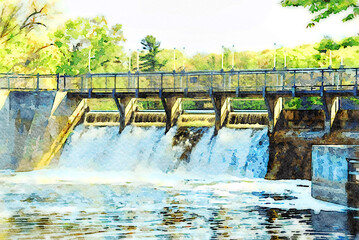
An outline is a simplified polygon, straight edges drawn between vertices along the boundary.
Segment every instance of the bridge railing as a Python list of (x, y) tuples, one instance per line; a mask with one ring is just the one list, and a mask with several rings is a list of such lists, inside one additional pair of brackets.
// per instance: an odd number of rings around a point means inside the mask
[(292, 91), (292, 89), (313, 91), (320, 90), (320, 86), (325, 86), (325, 90), (352, 90), (357, 86), (358, 68), (320, 69), (312, 68), (307, 69), (263, 70), (213, 71), (181, 72), (160, 72), (144, 73), (140, 72), (132, 73), (118, 73), (88, 74), (76, 76), (49, 74), (45, 75), (33, 74), (0, 74), (0, 89), (23, 90), (55, 90), (79, 92), (87, 92), (90, 90), (100, 92), (112, 92), (113, 88), (118, 92), (137, 92), (135, 91), (157, 92), (161, 89), (164, 91), (181, 92), (185, 91), (192, 92), (199, 92), (208, 91), (209, 87), (216, 91), (235, 91), (239, 89), (242, 91), (262, 91), (263, 87), (267, 87), (267, 91)]

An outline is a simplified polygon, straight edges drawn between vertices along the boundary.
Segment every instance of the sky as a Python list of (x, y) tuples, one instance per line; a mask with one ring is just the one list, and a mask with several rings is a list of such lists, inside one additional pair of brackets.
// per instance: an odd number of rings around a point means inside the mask
[(274, 42), (278, 46), (293, 47), (298, 45), (318, 42), (325, 36), (330, 36), (336, 39), (359, 34), (359, 18), (346, 24), (341, 21), (343, 15), (335, 16), (323, 21), (313, 28), (307, 29), (306, 26), (313, 16), (304, 8), (282, 8), (279, 0), (152, 0), (62, 0), (59, 9), (64, 14), (64, 18), (90, 17), (104, 15), (110, 24), (122, 24), (124, 35), (126, 39), (125, 48), (133, 50), (142, 48), (139, 41), (147, 35), (153, 35), (160, 41), (162, 48), (176, 48), (190, 55), (197, 53), (208, 53), (213, 52), (220, 53), (223, 45), (236, 51), (251, 50), (257, 51), (274, 48)]

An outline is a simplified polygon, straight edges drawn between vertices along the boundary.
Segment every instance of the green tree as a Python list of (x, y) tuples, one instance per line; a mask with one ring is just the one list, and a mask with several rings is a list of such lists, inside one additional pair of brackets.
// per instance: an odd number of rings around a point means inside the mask
[(89, 70), (89, 54), (91, 54), (90, 72), (115, 72), (125, 71), (126, 68), (125, 63), (126, 59), (123, 48), (120, 44), (125, 41), (122, 30), (122, 25), (119, 24), (109, 27), (105, 18), (103, 16), (90, 19), (84, 18), (78, 18), (75, 20), (68, 20), (62, 28), (58, 29), (55, 33), (51, 34), (51, 38), (56, 46), (61, 58), (58, 64), (56, 72), (62, 74), (67, 74), (74, 75), (87, 73)]
[(161, 52), (160, 47), (160, 42), (156, 40), (156, 38), (155, 37), (151, 35), (147, 35), (146, 37), (141, 40), (142, 49), (146, 52), (144, 54), (140, 56), (140, 60), (141, 62), (140, 67), (142, 71), (152, 71), (160, 70), (165, 64), (165, 62), (160, 62), (157, 55)]
[[(0, 63), (0, 72), (20, 72), (24, 73), (38, 71), (42, 64), (40, 59), (46, 58), (46, 52), (50, 52), (54, 49), (48, 49), (53, 46), (46, 37), (49, 11), (52, 9), (53, 4), (49, 1), (45, 4), (36, 1), (14, 0), (12, 1), (0, 0), (0, 57), (2, 60)], [(47, 72), (42, 66), (42, 72)]]
[(357, 0), (282, 0), (281, 2), (282, 6), (287, 7), (303, 7), (309, 10), (313, 14), (317, 14), (306, 27), (314, 27), (316, 23), (320, 22), (321, 20), (325, 19), (334, 14), (337, 14), (344, 11), (350, 12), (341, 20), (344, 22), (351, 20), (356, 17), (359, 13), (359, 6)]
[(326, 36), (320, 41), (319, 46), (315, 47), (315, 49), (322, 53), (326, 53), (329, 50), (333, 50), (331, 51), (338, 50), (339, 50), (340, 46), (340, 44), (336, 43), (333, 39), (327, 36)]

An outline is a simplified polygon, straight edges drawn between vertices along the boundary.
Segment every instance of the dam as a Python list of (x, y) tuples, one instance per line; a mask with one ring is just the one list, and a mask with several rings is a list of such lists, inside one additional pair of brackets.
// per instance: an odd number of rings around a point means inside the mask
[[(74, 76), (31, 76), (32, 81), (22, 82), (22, 76), (5, 76), (0, 97), (1, 125), (1, 164), (0, 219), (1, 237), (37, 238), (40, 233), (53, 237), (77, 238), (82, 237), (105, 238), (175, 238), (227, 239), (253, 237), (264, 238), (295, 238), (301, 236), (324, 238), (354, 238), (358, 232), (357, 210), (326, 201), (332, 196), (324, 196), (318, 186), (328, 189), (327, 183), (340, 177), (339, 188), (344, 197), (353, 192), (342, 191), (346, 181), (341, 158), (355, 158), (355, 147), (351, 150), (343, 145), (358, 145), (356, 97), (356, 69), (299, 69), (286, 72), (263, 70), (236, 72), (166, 73), (149, 74), (145, 73)], [(292, 99), (305, 102), (308, 97), (315, 97), (321, 102), (312, 104), (312, 109), (291, 109)], [(113, 106), (96, 108), (96, 102), (105, 99)], [(302, 83), (311, 79), (316, 83), (308, 87)], [(321, 196), (323, 201), (313, 198), (313, 191)], [(245, 86), (248, 81), (256, 82), (257, 86)], [(144, 107), (147, 100), (155, 107)], [(312, 155), (320, 159), (312, 164)], [(341, 145), (337, 150), (328, 145)], [(328, 160), (329, 152), (335, 160)], [(252, 100), (259, 104), (249, 104)], [(325, 168), (330, 163), (332, 168)]]

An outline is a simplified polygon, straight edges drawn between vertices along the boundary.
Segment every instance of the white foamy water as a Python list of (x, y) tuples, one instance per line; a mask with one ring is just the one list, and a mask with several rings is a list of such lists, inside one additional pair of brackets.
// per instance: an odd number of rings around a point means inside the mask
[(213, 131), (207, 131), (194, 149), (191, 155), (189, 164), (187, 164), (186, 169), (196, 174), (206, 175), (207, 174), (214, 175), (223, 174), (227, 174), (240, 177), (257, 178), (264, 178), (267, 171), (267, 165), (269, 156), (268, 151), (269, 142), (266, 129), (259, 131), (250, 129), (244, 130), (237, 130), (224, 128), (219, 131), (218, 136), (213, 137)]
[[(74, 132), (64, 149), (59, 164), (59, 168), (95, 169), (99, 171), (108, 170), (114, 170), (122, 172), (134, 172), (143, 169), (147, 171), (159, 171), (164, 172), (179, 171), (182, 173), (191, 173), (196, 176), (199, 174), (203, 177), (210, 175), (226, 174), (239, 177), (262, 178), (265, 176), (267, 170), (268, 154), (268, 147), (269, 143), (266, 129), (260, 131), (251, 129), (243, 130), (226, 129), (224, 128), (220, 130), (218, 136), (213, 137), (213, 129), (208, 129), (198, 143), (193, 149), (187, 161), (181, 161), (179, 158), (184, 149), (180, 146), (172, 146), (173, 137), (176, 132), (176, 128), (173, 128), (164, 136), (164, 129), (152, 127), (148, 128), (132, 127), (127, 127), (120, 136), (116, 127), (94, 128), (88, 128), (78, 127)], [(191, 144), (191, 139), (187, 139), (187, 144)]]
[(155, 171), (160, 171), (165, 172), (172, 169), (175, 163), (176, 155), (176, 149), (171, 147), (172, 143), (172, 139), (176, 131), (176, 127), (172, 129), (164, 136), (164, 129), (152, 127), (148, 128), (132, 127), (126, 127), (122, 134), (118, 134), (118, 127), (90, 128), (85, 129), (81, 126), (75, 130), (68, 143), (66, 144), (59, 162), (59, 168), (70, 168), (85, 169), (101, 171), (113, 170), (123, 172), (134, 172), (141, 169), (151, 169)]
[(310, 194), (311, 181), (299, 180), (271, 181), (263, 179), (266, 173), (268, 160), (268, 144), (267, 130), (245, 130), (221, 129), (216, 137), (213, 137), (213, 129), (203, 129), (204, 133), (190, 154), (188, 159), (179, 159), (185, 147), (194, 144), (190, 132), (189, 138), (177, 146), (173, 146), (173, 139), (178, 129), (174, 128), (164, 136), (164, 128), (149, 128), (127, 127), (120, 136), (117, 127), (89, 128), (78, 126), (66, 144), (58, 164), (47, 169), (23, 173), (16, 173), (5, 171), (0, 173), (0, 239), (30, 239), (51, 238), (72, 239), (112, 239), (127, 238), (140, 239), (144, 238), (155, 239), (297, 239), (327, 238), (338, 239), (353, 238), (357, 231), (348, 225), (357, 225), (356, 211), (349, 214), (345, 207), (313, 199)]

